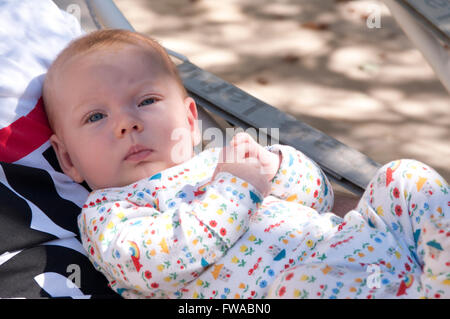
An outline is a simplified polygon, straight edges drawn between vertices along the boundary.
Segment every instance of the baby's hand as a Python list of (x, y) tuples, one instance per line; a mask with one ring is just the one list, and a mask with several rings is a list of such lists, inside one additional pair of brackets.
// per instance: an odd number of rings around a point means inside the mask
[(267, 150), (256, 142), (248, 133), (238, 133), (232, 139), (229, 146), (223, 148), (219, 158), (219, 162), (214, 173), (214, 177), (219, 171), (226, 171), (250, 183), (254, 186), (265, 196), (269, 195), (270, 189), (270, 182), (278, 171), (281, 160), (281, 156), (273, 153)]
[[(258, 160), (262, 169), (261, 172), (266, 178), (269, 183), (275, 176), (278, 171), (281, 161), (281, 154), (276, 154), (271, 152), (259, 144), (247, 133), (237, 133), (230, 142), (230, 147), (233, 147), (242, 149), (249, 150), (249, 155)], [(241, 145), (246, 145), (244, 147)]]

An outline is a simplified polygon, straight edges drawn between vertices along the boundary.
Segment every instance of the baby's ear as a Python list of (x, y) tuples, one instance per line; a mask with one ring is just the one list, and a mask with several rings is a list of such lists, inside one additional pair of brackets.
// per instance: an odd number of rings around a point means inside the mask
[(199, 129), (198, 122), (198, 116), (196, 104), (194, 99), (190, 97), (186, 97), (185, 100), (185, 105), (187, 109), (187, 113), (188, 121), (190, 127), (191, 135), (193, 143), (193, 146), (195, 146), (201, 142), (201, 133)]
[(84, 180), (74, 165), (71, 159), (69, 154), (66, 149), (64, 144), (54, 133), (50, 138), (50, 142), (55, 152), (60, 166), (64, 173), (73, 179), (75, 182), (80, 183)]

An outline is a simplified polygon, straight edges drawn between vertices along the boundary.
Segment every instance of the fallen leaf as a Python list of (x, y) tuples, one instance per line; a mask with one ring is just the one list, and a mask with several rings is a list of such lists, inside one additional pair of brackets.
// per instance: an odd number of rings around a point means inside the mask
[(297, 56), (293, 54), (288, 54), (286, 55), (282, 58), (284, 62), (288, 63), (293, 64), (299, 61), (300, 58)]
[(267, 78), (260, 76), (256, 78), (256, 82), (262, 85), (266, 85), (270, 82), (267, 79)]
[(306, 22), (301, 25), (301, 27), (308, 29), (315, 30), (320, 30), (318, 31), (327, 30), (329, 27), (329, 25), (325, 23), (311, 22)]

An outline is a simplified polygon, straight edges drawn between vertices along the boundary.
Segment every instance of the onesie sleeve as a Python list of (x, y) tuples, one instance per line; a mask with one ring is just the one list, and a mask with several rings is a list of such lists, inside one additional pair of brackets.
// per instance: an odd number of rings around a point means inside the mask
[(282, 157), (279, 169), (272, 181), (271, 190), (271, 194), (281, 199), (288, 201), (293, 201), (315, 209), (320, 213), (331, 211), (334, 201), (333, 191), (330, 183), (325, 175), (318, 165), (301, 152), (290, 146), (277, 144), (267, 147), (272, 152), (277, 153), (281, 153)]
[(191, 203), (182, 203), (175, 208), (159, 211), (154, 203), (147, 202), (144, 206), (137, 205), (126, 198), (126, 191), (122, 199), (117, 199), (117, 194), (110, 190), (95, 191), (91, 194), (78, 219), (78, 224), (83, 245), (95, 267), (105, 275), (110, 283), (110, 287), (124, 297), (163, 297), (171, 296), (197, 277), (211, 264), (223, 256), (247, 229), (250, 216), (256, 211), (263, 199), (262, 195), (250, 184), (226, 172), (220, 172), (215, 178)]

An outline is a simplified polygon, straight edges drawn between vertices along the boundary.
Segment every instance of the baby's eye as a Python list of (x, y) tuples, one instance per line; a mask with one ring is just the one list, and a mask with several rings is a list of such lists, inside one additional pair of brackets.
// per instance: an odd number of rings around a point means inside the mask
[(104, 118), (105, 116), (104, 114), (100, 113), (93, 113), (95, 114), (92, 114), (87, 118), (87, 122), (91, 123), (94, 122), (98, 121)]
[(148, 98), (144, 99), (140, 104), (139, 102), (138, 107), (143, 106), (149, 105), (155, 103), (156, 101), (156, 99), (154, 98)]

